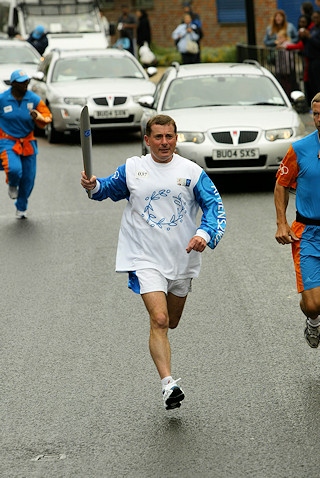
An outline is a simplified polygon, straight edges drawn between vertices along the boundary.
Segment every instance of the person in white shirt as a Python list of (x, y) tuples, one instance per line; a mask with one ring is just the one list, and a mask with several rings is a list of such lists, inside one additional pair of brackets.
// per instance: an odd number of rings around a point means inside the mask
[(184, 20), (183, 23), (179, 24), (172, 33), (172, 39), (175, 41), (177, 48), (181, 55), (182, 64), (188, 64), (199, 63), (199, 46), (198, 42), (200, 37), (197, 24), (193, 21), (190, 13), (185, 13), (183, 17)]
[[(129, 273), (128, 286), (135, 292), (141, 295), (150, 317), (150, 353), (160, 376), (162, 387), (164, 405), (167, 410), (179, 408), (184, 397), (184, 392), (171, 375), (171, 352), (168, 336), (168, 328), (173, 329), (178, 326), (191, 285), (192, 279), (198, 277), (201, 264), (201, 254), (207, 246), (214, 249), (224, 234), (226, 223), (225, 211), (219, 192), (207, 174), (197, 164), (175, 153), (177, 138), (177, 129), (175, 121), (167, 115), (157, 115), (148, 121), (144, 138), (146, 144), (150, 149), (150, 154), (128, 158), (125, 164), (119, 166), (114, 174), (106, 178), (86, 177), (84, 170), (81, 174), (81, 185), (92, 194), (91, 199), (101, 201), (109, 197), (114, 201), (128, 199), (121, 221), (116, 261), (116, 271)], [(195, 221), (200, 207), (203, 213), (198, 228)]]

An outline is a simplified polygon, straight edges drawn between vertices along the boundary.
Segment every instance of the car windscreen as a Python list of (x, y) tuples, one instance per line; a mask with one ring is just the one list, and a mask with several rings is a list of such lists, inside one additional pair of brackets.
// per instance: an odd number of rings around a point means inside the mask
[(32, 64), (37, 65), (39, 62), (39, 57), (33, 52), (31, 48), (3, 46), (0, 45), (0, 64), (14, 64), (12, 63), (21, 64)]
[(249, 105), (275, 105), (286, 106), (283, 96), (271, 78), (265, 76), (253, 75), (210, 75), (188, 78), (179, 78), (171, 82), (165, 97), (163, 106), (163, 110), (177, 109), (193, 107), (220, 106)]
[(124, 57), (119, 58), (111, 56), (109, 57), (87, 57), (59, 59), (56, 63), (52, 77), (52, 82), (72, 81), (80, 79), (107, 78), (135, 78), (140, 79), (144, 78), (141, 72), (130, 58)]
[(33, 15), (32, 12), (26, 18), (26, 29), (29, 34), (36, 26), (40, 24), (44, 27), (46, 32), (58, 34), (65, 33), (96, 33), (102, 30), (96, 13), (95, 11), (87, 11), (83, 12), (79, 11), (73, 11), (74, 6), (64, 5), (65, 10), (69, 7), (70, 11), (66, 13), (63, 12), (59, 13), (55, 13), (54, 6), (50, 7), (54, 10), (48, 14), (43, 12), (37, 15)]

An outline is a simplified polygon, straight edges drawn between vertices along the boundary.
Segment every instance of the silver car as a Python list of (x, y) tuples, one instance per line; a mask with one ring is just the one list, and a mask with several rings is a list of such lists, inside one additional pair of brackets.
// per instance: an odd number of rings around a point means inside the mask
[[(149, 151), (144, 143), (143, 138), (147, 121), (156, 114), (165, 114), (173, 117), (177, 124), (178, 132), (177, 153), (199, 164), (207, 173), (266, 172), (276, 171), (291, 142), (301, 138), (306, 134), (304, 125), (276, 78), (266, 69), (255, 62), (246, 63), (218, 63), (183, 65), (175, 64), (166, 70), (159, 82), (154, 95), (140, 98), (139, 103), (145, 107), (141, 122), (142, 144), (142, 154)], [(293, 97), (300, 100), (304, 99), (303, 92), (294, 92)]]
[(26, 41), (20, 40), (8, 40), (0, 39), (0, 92), (4, 91), (10, 87), (10, 77), (12, 72), (18, 69), (22, 69), (31, 77), (38, 67), (41, 57), (37, 51), (31, 44)]
[[(140, 124), (143, 108), (139, 105), (138, 100), (142, 95), (153, 95), (156, 86), (149, 78), (147, 73), (133, 55), (126, 51), (111, 48), (107, 49), (71, 51), (54, 50), (47, 55), (39, 67), (30, 84), (30, 88), (42, 98), (50, 109), (53, 117), (52, 123), (47, 126), (47, 138), (50, 143), (55, 143), (61, 141), (65, 132), (79, 131), (80, 125), (80, 114), (84, 105), (88, 106), (92, 129), (117, 129), (124, 128), (134, 130), (140, 130)], [(158, 71), (154, 68), (149, 70), (150, 76)]]

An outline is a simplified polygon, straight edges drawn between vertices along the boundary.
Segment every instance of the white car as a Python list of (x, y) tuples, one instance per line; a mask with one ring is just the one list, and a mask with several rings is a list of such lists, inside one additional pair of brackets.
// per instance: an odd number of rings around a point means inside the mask
[(16, 40), (8, 40), (0, 39), (0, 92), (4, 91), (10, 87), (10, 77), (12, 72), (18, 69), (22, 69), (31, 77), (36, 70), (40, 62), (41, 57), (37, 50), (26, 41)]
[[(49, 143), (55, 143), (61, 141), (65, 132), (80, 131), (80, 114), (84, 105), (88, 106), (92, 130), (99, 129), (123, 129), (140, 130), (140, 122), (143, 110), (137, 100), (143, 95), (153, 95), (156, 85), (150, 80), (148, 75), (136, 58), (127, 51), (114, 48), (107, 49), (70, 51), (52, 50), (44, 59), (34, 76), (29, 87), (42, 98), (52, 112), (53, 122), (47, 126), (47, 135)], [(152, 68), (148, 71), (151, 76), (157, 72), (156, 68)]]
[[(277, 80), (271, 73), (256, 62), (249, 61), (244, 63), (216, 63), (184, 65), (175, 64), (167, 69), (160, 80), (153, 96), (147, 96), (138, 100), (144, 109), (141, 125), (142, 138), (144, 134), (147, 121), (156, 114), (165, 114), (173, 117), (177, 124), (178, 134), (177, 153), (197, 163), (208, 173), (230, 173), (269, 172), (276, 171), (288, 148), (292, 142), (306, 135), (304, 124)], [(294, 92), (293, 98), (304, 99), (303, 92)], [(148, 149), (142, 141), (142, 154), (148, 153)]]

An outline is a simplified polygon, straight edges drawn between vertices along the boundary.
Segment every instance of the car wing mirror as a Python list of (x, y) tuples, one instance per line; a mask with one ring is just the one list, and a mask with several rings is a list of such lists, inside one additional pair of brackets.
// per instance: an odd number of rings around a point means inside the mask
[(290, 95), (293, 102), (300, 101), (301, 101), (305, 100), (305, 96), (303, 92), (302, 91), (294, 90), (296, 91), (292, 91)]
[(35, 72), (33, 75), (33, 79), (40, 81), (44, 81), (44, 76), (45, 76), (43, 72)]
[(154, 100), (153, 96), (149, 95), (147, 95), (139, 98), (138, 102), (141, 106), (149, 108), (152, 108), (154, 101)]

